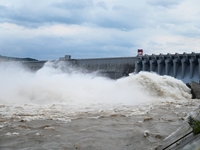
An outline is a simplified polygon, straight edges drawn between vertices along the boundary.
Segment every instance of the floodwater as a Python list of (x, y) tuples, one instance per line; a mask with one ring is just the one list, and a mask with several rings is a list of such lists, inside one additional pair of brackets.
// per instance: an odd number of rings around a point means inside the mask
[(180, 81), (168, 76), (159, 76), (155, 74), (146, 72), (141, 72), (138, 74), (132, 74), (128, 77), (116, 80), (112, 80), (101, 76), (98, 73), (88, 74), (61, 63), (54, 63), (50, 62), (46, 63), (44, 67), (36, 72), (31, 72), (20, 64), (8, 62), (0, 64), (0, 138), (0, 149), (5, 150), (19, 149), (22, 150), (50, 150), (48, 149), (74, 150), (78, 149), (83, 150), (122, 150), (154, 149), (159, 146), (166, 137), (173, 132), (185, 121), (187, 121), (186, 117), (195, 109), (199, 106), (200, 100), (195, 99), (191, 99), (190, 90)]

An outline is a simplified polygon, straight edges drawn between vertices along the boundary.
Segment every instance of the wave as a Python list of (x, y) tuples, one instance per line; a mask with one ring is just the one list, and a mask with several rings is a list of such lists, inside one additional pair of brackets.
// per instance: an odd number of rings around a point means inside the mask
[(21, 63), (5, 62), (0, 64), (0, 91), (1, 89), (0, 100), (0, 104), (37, 104), (41, 105), (46, 104), (57, 104), (61, 103), (70, 104), (82, 104), (86, 105), (91, 104), (128, 104), (135, 105), (148, 102), (154, 99), (173, 99), (178, 100), (191, 98), (190, 89), (181, 81), (169, 76), (160, 76), (154, 73), (146, 72), (141, 72), (137, 74), (130, 74), (130, 76), (115, 80), (100, 76), (98, 73), (94, 73), (88, 74), (60, 62), (47, 62), (40, 70), (33, 72), (27, 69)]

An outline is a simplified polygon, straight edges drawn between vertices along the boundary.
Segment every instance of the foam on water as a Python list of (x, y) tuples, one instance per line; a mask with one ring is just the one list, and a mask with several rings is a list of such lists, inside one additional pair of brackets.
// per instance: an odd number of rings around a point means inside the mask
[(60, 62), (55, 63), (51, 62), (46, 63), (44, 67), (36, 72), (32, 72), (26, 69), (20, 63), (6, 63), (0, 63), (0, 84), (1, 95), (0, 93), (1, 112), (8, 116), (12, 114), (28, 114), (37, 118), (41, 117), (41, 114), (47, 113), (51, 113), (51, 115), (56, 114), (62, 118), (62, 111), (66, 111), (69, 113), (76, 113), (83, 109), (92, 110), (100, 110), (112, 105), (119, 106), (125, 105), (134, 106), (148, 103), (152, 101), (173, 100), (183, 100), (191, 98), (190, 91), (185, 84), (180, 81), (168, 76), (160, 76), (154, 73), (142, 72), (135, 74), (130, 74), (130, 76), (116, 80), (113, 80), (93, 74), (89, 74), (78, 71), (69, 66), (64, 65)]

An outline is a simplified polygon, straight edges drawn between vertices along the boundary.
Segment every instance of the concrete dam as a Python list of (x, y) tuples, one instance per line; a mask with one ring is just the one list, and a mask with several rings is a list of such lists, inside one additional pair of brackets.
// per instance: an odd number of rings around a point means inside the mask
[[(161, 54), (157, 55), (151, 54), (153, 55), (145, 55), (141, 56), (139, 55), (135, 57), (126, 57), (104, 58), (99, 58), (77, 59), (71, 59), (71, 55), (67, 55), (64, 57), (59, 58), (59, 60), (55, 60), (55, 62), (60, 61), (79, 69), (83, 69), (88, 72), (92, 72), (97, 71), (101, 74), (108, 77), (112, 79), (116, 79), (120, 78), (124, 76), (128, 76), (129, 73), (135, 72), (137, 73), (141, 71), (155, 72), (160, 75), (168, 75), (176, 78), (181, 80), (185, 83), (189, 83), (193, 81), (200, 83), (200, 53), (185, 53), (181, 54), (175, 53), (177, 54), (167, 54), (165, 55)], [(23, 64), (28, 68), (35, 71), (43, 67), (43, 66), (47, 61), (30, 60), (30, 61), (25, 60), (21, 60), (22, 64)], [(3, 59), (5, 62), (5, 58), (0, 57), (0, 61)], [(21, 61), (18, 58), (17, 61)], [(11, 61), (13, 59), (8, 60)]]
[(200, 83), (200, 53), (196, 53), (186, 54), (188, 53), (179, 54), (175, 53), (177, 54), (169, 54), (165, 55), (161, 54), (159, 55), (155, 55), (147, 56), (149, 55), (141, 56), (137, 57), (137, 59), (135, 63), (135, 69), (137, 73), (141, 71), (146, 71), (155, 72), (159, 74), (160, 75), (168, 75), (181, 80), (185, 83), (189, 83), (192, 81), (196, 81), (194, 82)]
[[(106, 58), (98, 58), (78, 59), (71, 59), (71, 56), (69, 55), (65, 55), (67, 56), (63, 57), (56, 61), (53, 62), (56, 62), (61, 61), (67, 65), (76, 69), (89, 73), (97, 71), (102, 75), (108, 77), (112, 79), (117, 79), (124, 76), (127, 76), (129, 73), (134, 72), (135, 66), (136, 57), (126, 57)], [(23, 61), (22, 64), (26, 66), (28, 68), (34, 71), (38, 70), (38, 69), (42, 68), (47, 61)]]

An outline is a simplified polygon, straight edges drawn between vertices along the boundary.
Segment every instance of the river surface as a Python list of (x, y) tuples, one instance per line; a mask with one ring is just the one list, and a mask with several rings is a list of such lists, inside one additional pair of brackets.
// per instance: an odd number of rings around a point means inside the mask
[(190, 113), (200, 105), (200, 100), (191, 98), (190, 90), (180, 81), (168, 76), (160, 76), (154, 73), (142, 72), (138, 74), (132, 74), (128, 77), (116, 80), (112, 80), (101, 76), (97, 73), (87, 74), (61, 63), (46, 63), (44, 67), (36, 72), (32, 72), (18, 63), (10, 63), (0, 63), (0, 88), (1, 92), (0, 99), (0, 149), (5, 150), (19, 149), (22, 150), (55, 150), (59, 149), (64, 150), (74, 150), (78, 149), (85, 150), (122, 150), (154, 149), (160, 145), (167, 136), (176, 131), (187, 118)]

